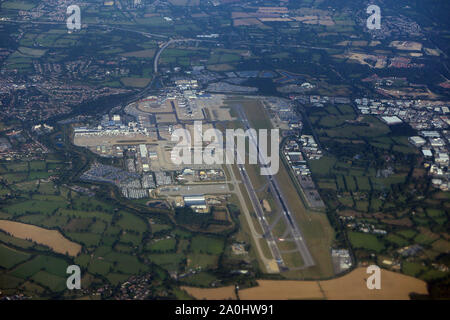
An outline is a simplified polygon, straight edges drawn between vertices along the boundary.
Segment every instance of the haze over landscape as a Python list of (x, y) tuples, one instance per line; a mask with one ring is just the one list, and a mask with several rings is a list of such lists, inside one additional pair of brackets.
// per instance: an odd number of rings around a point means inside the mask
[(444, 0), (339, 0), (42, 0), (0, 0), (0, 300), (82, 299), (91, 300), (205, 300), (358, 300), (449, 299), (450, 254), (450, 184), (449, 161), (450, 141), (449, 2)]

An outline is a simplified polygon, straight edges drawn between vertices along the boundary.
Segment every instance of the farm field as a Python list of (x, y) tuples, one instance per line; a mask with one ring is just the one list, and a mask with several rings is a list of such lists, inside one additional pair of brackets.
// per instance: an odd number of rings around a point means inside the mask
[(0, 261), (0, 267), (6, 268), (10, 268), (17, 264), (26, 260), (31, 256), (27, 254), (13, 249), (3, 245), (0, 245), (0, 257), (3, 257)]
[[(408, 276), (382, 269), (381, 272), (382, 286), (380, 290), (368, 290), (366, 284), (367, 274), (365, 268), (357, 268), (348, 274), (332, 280), (316, 281), (268, 280), (257, 280), (259, 286), (245, 289), (239, 291), (239, 296), (241, 300), (290, 300), (313, 299), (340, 300), (408, 300), (410, 293), (427, 294), (426, 282)], [(226, 299), (233, 298), (233, 287), (227, 287), (211, 289), (203, 289), (187, 287), (182, 287), (188, 293), (198, 299)]]
[(24, 1), (6, 1), (2, 3), (2, 8), (5, 9), (24, 10), (29, 10), (35, 7), (36, 5), (30, 2)]
[[(97, 197), (91, 197), (41, 177), (34, 177), (32, 173), (52, 171), (52, 175), (59, 175), (54, 171), (63, 168), (62, 162), (50, 160), (44, 161), (26, 161), (0, 162), (0, 175), (5, 181), (2, 185), (4, 199), (0, 213), (0, 252), (2, 256), (0, 267), (0, 287), (11, 292), (21, 285), (26, 294), (35, 295), (59, 294), (65, 289), (66, 269), (68, 265), (75, 264), (80, 266), (84, 275), (91, 283), (116, 285), (127, 280), (130, 276), (151, 273), (157, 278), (164, 279), (168, 277), (168, 272), (183, 272), (187, 266), (186, 256), (191, 255), (195, 267), (216, 269), (218, 258), (224, 249), (224, 238), (199, 235), (177, 228), (166, 218), (139, 214), (109, 201), (104, 201)], [(215, 277), (209, 274), (192, 281), (214, 281)], [(16, 198), (6, 197), (13, 190)]]
[(181, 286), (180, 288), (185, 291), (191, 296), (198, 300), (236, 300), (235, 288), (234, 286), (230, 286), (212, 289), (197, 288), (193, 287)]
[(126, 87), (128, 87), (143, 88), (147, 86), (151, 79), (149, 78), (133, 78), (127, 77), (129, 78), (122, 78), (121, 81)]
[(0, 220), (0, 229), (15, 237), (26, 240), (29, 239), (40, 244), (50, 247), (54, 251), (63, 254), (67, 254), (71, 256), (76, 256), (81, 250), (81, 245), (71, 241), (62, 236), (59, 231), (46, 229), (35, 226), (6, 220)]
[[(426, 266), (417, 271), (407, 273), (423, 279), (440, 276), (438, 270), (429, 263), (439, 255), (448, 252), (447, 238), (448, 210), (444, 209), (448, 192), (443, 193), (427, 188), (425, 176), (421, 174), (421, 159), (416, 150), (409, 142), (407, 138), (415, 133), (405, 125), (388, 126), (374, 116), (358, 115), (350, 105), (326, 105), (321, 108), (311, 108), (306, 111), (314, 131), (317, 135), (322, 148), (327, 151), (321, 159), (308, 161), (313, 178), (319, 187), (319, 191), (330, 212), (335, 212), (336, 219), (341, 219), (348, 239), (357, 259), (380, 261), (394, 261), (393, 268), (399, 270), (410, 270), (401, 266), (409, 255), (398, 255), (401, 250), (417, 244), (422, 252), (407, 259)], [(437, 243), (445, 244), (442, 248)]]

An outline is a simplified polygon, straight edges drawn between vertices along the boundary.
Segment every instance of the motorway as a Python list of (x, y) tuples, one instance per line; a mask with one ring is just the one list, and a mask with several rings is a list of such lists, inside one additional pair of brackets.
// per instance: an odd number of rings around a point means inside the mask
[[(302, 268), (306, 268), (316, 265), (307, 245), (303, 235), (296, 221), (292, 218), (292, 214), (287, 201), (283, 193), (282, 192), (277, 179), (275, 175), (269, 175), (268, 177), (270, 189), (278, 203), (281, 205), (283, 216), (293, 238), (291, 239), (295, 242), (298, 251), (301, 255), (304, 263)], [(276, 258), (280, 268), (285, 268), (283, 260), (278, 260), (278, 254), (281, 258), (281, 254), (276, 243), (271, 235), (270, 228), (265, 220), (263, 213), (261, 208), (262, 219), (267, 226), (269, 231), (267, 234), (265, 227), (264, 230), (266, 236), (270, 235), (268, 242), (270, 247), (273, 248), (274, 256)], [(254, 194), (255, 200), (259, 205), (261, 207), (253, 186), (249, 180), (247, 175), (244, 168), (244, 170), (240, 170), (244, 183), (247, 179), (246, 188), (251, 190), (248, 194)], [(243, 123), (246, 130), (250, 129), (250, 125), (242, 106), (238, 106), (238, 111), (241, 122)], [(259, 151), (256, 137), (251, 134), (249, 136), (250, 142), (257, 148), (260, 159), (265, 157)], [(262, 163), (268, 163), (265, 158)]]
[(171, 39), (162, 45), (156, 54), (154, 60), (154, 74), (157, 75), (158, 71), (158, 64), (161, 53), (169, 46), (174, 43), (183, 42), (193, 41), (198, 42), (216, 42), (212, 40), (196, 39), (188, 38), (184, 38), (182, 39)]
[[(171, 39), (166, 42), (160, 47), (155, 55), (153, 63), (154, 74), (152, 79), (151, 82), (136, 95), (131, 99), (128, 101), (132, 102), (140, 99), (146, 96), (148, 93), (152, 88), (155, 82), (158, 78), (158, 66), (160, 57), (164, 50), (171, 45), (171, 44), (180, 42), (197, 41), (211, 41), (209, 40), (203, 40), (187, 38), (185, 39)], [(176, 117), (178, 117), (176, 111), (175, 113)], [(153, 36), (152, 34), (147, 35), (149, 36)], [(141, 33), (141, 34), (146, 35), (145, 33)], [(128, 30), (131, 31), (133, 30)]]
[(174, 43), (180, 42), (193, 41), (199, 41), (201, 40), (191, 39), (172, 39), (163, 44), (157, 52), (154, 59), (154, 74), (157, 75), (158, 71), (158, 64), (160, 56), (165, 49), (169, 46)]
[[(149, 84), (138, 93), (134, 95), (129, 99), (129, 103), (140, 99), (146, 96), (153, 87), (155, 82), (158, 78), (158, 65), (160, 56), (165, 49), (174, 43), (183, 42), (193, 41), (204, 42), (215, 42), (214, 40), (196, 39), (186, 38), (188, 39), (169, 39), (167, 35), (156, 34), (124, 27), (112, 25), (102, 24), (91, 23), (87, 24), (82, 24), (82, 27), (93, 28), (101, 28), (113, 30), (117, 30), (135, 33), (144, 36), (148, 38), (153, 38), (168, 39), (164, 44), (160, 47), (155, 55), (153, 64), (154, 74), (152, 79)], [(66, 26), (66, 21), (61, 22), (59, 21), (38, 21), (29, 20), (25, 21), (6, 18), (0, 22), (5, 22), (25, 24), (57, 25), (62, 25)]]

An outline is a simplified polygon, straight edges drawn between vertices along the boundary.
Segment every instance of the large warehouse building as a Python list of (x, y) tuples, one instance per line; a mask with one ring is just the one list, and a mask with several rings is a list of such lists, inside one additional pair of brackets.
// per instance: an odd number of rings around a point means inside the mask
[(205, 195), (193, 195), (191, 196), (185, 196), (184, 199), (183, 199), (186, 206), (199, 206), (206, 205)]

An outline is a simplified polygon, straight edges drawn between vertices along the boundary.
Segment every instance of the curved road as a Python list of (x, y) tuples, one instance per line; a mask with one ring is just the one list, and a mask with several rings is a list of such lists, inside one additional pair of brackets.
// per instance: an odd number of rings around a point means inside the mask
[(183, 42), (195, 41), (196, 42), (215, 42), (212, 40), (196, 39), (188, 38), (184, 38), (182, 39), (171, 39), (162, 45), (156, 54), (154, 60), (154, 70), (155, 76), (158, 72), (158, 64), (161, 53), (169, 46), (174, 43)]
[(181, 42), (189, 41), (193, 41), (196, 39), (172, 39), (167, 42), (163, 44), (157, 52), (154, 59), (154, 72), (155, 76), (157, 75), (158, 71), (158, 64), (160, 56), (165, 49), (169, 46), (174, 43)]

